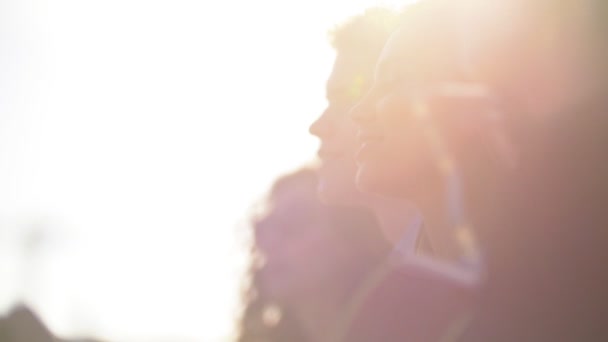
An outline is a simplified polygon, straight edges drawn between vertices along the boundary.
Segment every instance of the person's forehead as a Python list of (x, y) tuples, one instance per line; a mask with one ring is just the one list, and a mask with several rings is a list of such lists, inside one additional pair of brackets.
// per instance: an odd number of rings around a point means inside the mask
[(365, 83), (371, 76), (374, 65), (374, 63), (366, 60), (354, 54), (342, 53), (337, 55), (333, 68), (327, 82), (327, 87), (328, 91), (334, 90), (339, 91), (347, 89), (359, 83)]
[(389, 37), (381, 53), (381, 59), (393, 54), (401, 53), (403, 49), (406, 44), (406, 40), (411, 36), (411, 30), (408, 29), (406, 25), (402, 25), (396, 29)]
[(412, 26), (405, 24), (391, 35), (381, 54), (376, 67), (375, 74), (376, 78), (396, 77), (414, 82), (431, 82), (446, 78), (455, 77), (458, 70), (462, 67), (461, 42), (457, 33), (448, 30), (449, 26), (441, 26), (435, 27), (426, 22)]
[[(382, 72), (406, 58), (408, 41), (411, 41), (411, 32), (406, 27), (402, 26), (395, 31), (389, 38), (382, 51), (378, 59), (376, 66), (376, 73)], [(412, 48), (408, 49), (412, 51)]]

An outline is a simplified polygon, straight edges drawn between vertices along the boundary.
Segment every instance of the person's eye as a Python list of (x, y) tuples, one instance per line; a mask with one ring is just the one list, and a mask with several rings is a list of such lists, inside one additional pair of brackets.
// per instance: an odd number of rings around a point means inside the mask
[(350, 109), (357, 103), (353, 101), (336, 101), (332, 103), (331, 103), (329, 107), (332, 111), (333, 112), (338, 115), (343, 115), (347, 114)]
[(390, 76), (377, 80), (377, 81), (374, 85), (374, 92), (378, 94), (385, 94), (391, 91), (394, 86), (395, 86), (396, 82), (396, 78)]
[(385, 71), (378, 79), (378, 83), (382, 85), (382, 87), (391, 88), (395, 87), (402, 83), (407, 79), (406, 74), (406, 70), (399, 68), (394, 69)]
[(398, 105), (394, 95), (393, 94), (389, 94), (384, 96), (383, 96), (377, 101), (376, 106), (376, 112), (381, 113), (385, 113), (394, 112), (400, 109)]
[(409, 100), (406, 91), (402, 88), (397, 87), (389, 91), (377, 101), (376, 110), (380, 113), (384, 113), (405, 112), (408, 110), (409, 104), (408, 106)]

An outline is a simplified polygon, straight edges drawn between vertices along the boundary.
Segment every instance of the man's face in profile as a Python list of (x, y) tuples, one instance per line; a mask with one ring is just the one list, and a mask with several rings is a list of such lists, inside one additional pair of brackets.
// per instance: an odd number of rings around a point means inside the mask
[(319, 172), (320, 178), (318, 192), (322, 200), (327, 204), (342, 205), (358, 205), (362, 200), (362, 195), (357, 191), (354, 180), (358, 168), (353, 157), (358, 146), (355, 127), (348, 114), (350, 110), (366, 91), (366, 86), (369, 82), (373, 63), (367, 63), (358, 58), (355, 53), (349, 54), (342, 52), (337, 55), (332, 72), (326, 84), (326, 94), (328, 106), (318, 119), (311, 126), (309, 131), (320, 139), (320, 148), (318, 153), (321, 164)]

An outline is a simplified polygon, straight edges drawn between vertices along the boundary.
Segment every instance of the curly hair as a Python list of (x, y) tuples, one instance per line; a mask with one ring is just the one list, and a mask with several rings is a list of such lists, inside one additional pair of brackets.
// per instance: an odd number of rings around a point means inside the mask
[(364, 13), (353, 17), (338, 25), (329, 31), (329, 39), (332, 46), (337, 52), (344, 52), (369, 61), (371, 66), (373, 66), (387, 40), (391, 34), (397, 27), (399, 23), (399, 14), (391, 9), (379, 7), (368, 8)]
[[(244, 308), (240, 321), (240, 328), (237, 342), (262, 342), (289, 341), (298, 342), (311, 341), (311, 339), (285, 303), (280, 302), (264, 291), (264, 286), (261, 280), (261, 275), (264, 270), (263, 256), (254, 238), (254, 244), (251, 251), (252, 259), (247, 287), (243, 295)], [(340, 267), (340, 275), (348, 278), (348, 289), (344, 289), (347, 297), (353, 294), (358, 283), (382, 262), (388, 253), (389, 247), (382, 235), (374, 216), (370, 211), (360, 208), (328, 207), (318, 206), (326, 211), (324, 218), (341, 238), (340, 243), (357, 255)], [(277, 180), (271, 189), (266, 201), (271, 207), (266, 215), (272, 214), (272, 204), (279, 199), (276, 194), (287, 189), (298, 189), (303, 192), (306, 202), (320, 204), (316, 194), (317, 173), (311, 169), (301, 169)], [(329, 284), (336, 279), (323, 279)], [(256, 220), (251, 227), (257, 230)], [(282, 229), (278, 225), (271, 229)], [(323, 300), (320, 292), (318, 300)], [(289, 245), (289, 239), (283, 242)], [(293, 265), (294, 268), (302, 265)], [(341, 283), (345, 280), (341, 277)]]

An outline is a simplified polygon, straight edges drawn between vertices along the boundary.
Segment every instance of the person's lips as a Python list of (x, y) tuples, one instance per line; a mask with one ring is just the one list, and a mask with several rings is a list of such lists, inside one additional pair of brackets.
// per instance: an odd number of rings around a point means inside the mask
[(323, 161), (328, 161), (337, 159), (341, 157), (344, 153), (341, 151), (334, 149), (327, 148), (321, 147), (318, 152), (317, 154), (320, 160)]
[(383, 143), (384, 137), (377, 133), (369, 131), (360, 131), (357, 136), (360, 147), (356, 154), (356, 160), (360, 162), (368, 158), (373, 152), (373, 146)]

